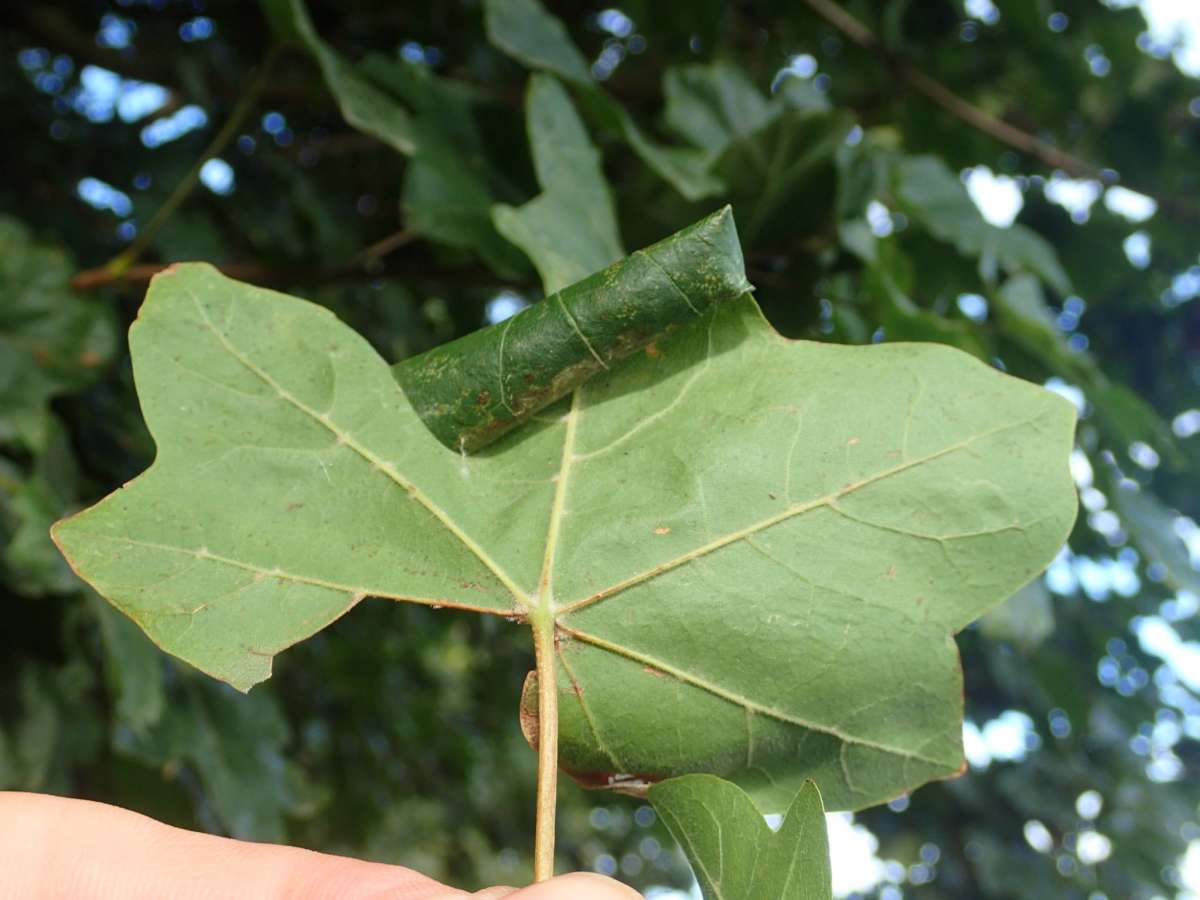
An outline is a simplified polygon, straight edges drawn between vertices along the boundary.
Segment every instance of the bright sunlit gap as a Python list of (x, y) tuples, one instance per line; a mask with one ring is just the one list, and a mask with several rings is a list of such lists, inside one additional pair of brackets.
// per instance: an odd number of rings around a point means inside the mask
[(1181, 71), (1192, 76), (1200, 76), (1200, 4), (1192, 0), (1104, 0), (1107, 6), (1116, 9), (1139, 7), (1147, 22), (1147, 31), (1140, 36), (1138, 42), (1140, 49), (1158, 58), (1172, 58)]

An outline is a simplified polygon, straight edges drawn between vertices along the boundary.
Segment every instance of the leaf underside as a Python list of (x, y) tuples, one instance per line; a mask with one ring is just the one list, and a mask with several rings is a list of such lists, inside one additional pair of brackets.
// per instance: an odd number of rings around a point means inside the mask
[(713, 776), (698, 774), (671, 779), (651, 787), (648, 795), (653, 807), (684, 850), (706, 900), (832, 900), (832, 877), (826, 824), (820, 792), (812, 781), (806, 782), (793, 800), (778, 830), (773, 833), (749, 797), (732, 783)]
[(952, 349), (929, 345), (842, 347), (783, 340), (766, 324), (750, 296), (719, 306), (590, 383), (478, 457), (449, 452), (427, 431), (387, 366), (359, 335), (313, 304), (231, 281), (204, 264), (180, 265), (155, 279), (130, 338), (139, 397), (159, 454), (150, 470), (92, 508), (55, 526), (54, 538), (78, 572), (168, 651), (244, 690), (269, 676), (273, 656), (372, 596), (520, 618), (533, 609), (554, 611), (563, 766), (587, 783), (630, 785), (697, 771), (719, 773), (745, 787), (765, 809), (782, 809), (812, 777), (831, 808), (861, 808), (960, 767), (961, 673), (952, 634), (1011, 594), (1050, 561), (1074, 521), (1075, 495), (1067, 467), (1075, 415), (1062, 398), (997, 372)]

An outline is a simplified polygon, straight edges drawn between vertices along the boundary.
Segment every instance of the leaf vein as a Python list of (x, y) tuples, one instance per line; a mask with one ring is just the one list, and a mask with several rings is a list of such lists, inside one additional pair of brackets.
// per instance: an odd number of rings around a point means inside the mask
[(947, 455), (967, 449), (976, 442), (1009, 430), (1031, 424), (1037, 420), (1031, 419), (1005, 424), (969, 437), (922, 457), (905, 462), (852, 483), (811, 501), (795, 504), (782, 511), (743, 528), (725, 535), (586, 597), (558, 608), (556, 612), (561, 616), (578, 611), (642, 583), (658, 577), (676, 568), (731, 544), (741, 541), (763, 530), (819, 508), (832, 506), (839, 499), (876, 483)]
[(91, 532), (89, 538), (120, 542), (139, 547), (191, 556), (199, 562), (208, 561), (233, 567), (267, 577), (311, 585), (349, 594), (356, 594), (437, 607), (443, 607), (494, 615), (505, 616), (508, 612), (494, 608), (476, 606), (442, 598), (424, 598), (406, 595), (359, 586), (353, 586), (315, 577), (257, 566), (253, 564), (209, 552), (115, 535)]
[(326, 415), (318, 413), (282, 386), (267, 372), (242, 353), (210, 319), (203, 305), (194, 294), (189, 292), (189, 296), (207, 327), (226, 351), (277, 393), (280, 398), (326, 428), (343, 444), (358, 454), (407, 492), (436, 518), (510, 591), (516, 604), (528, 608), (529, 600), (527, 595), (491, 556), (457, 525), (442, 508), (399, 472), (394, 465), (386, 462), (360, 443), (348, 432), (340, 428)]
[(851, 734), (836, 726), (819, 723), (758, 702), (655, 657), (587, 632), (560, 624), (559, 628), (574, 638), (643, 665), (650, 666), (672, 676), (683, 683), (705, 691), (719, 698), (760, 715), (836, 738), (846, 745), (854, 745), (880, 751), (903, 759), (919, 761), (942, 768), (952, 765), (948, 761), (932, 758), (910, 750)]

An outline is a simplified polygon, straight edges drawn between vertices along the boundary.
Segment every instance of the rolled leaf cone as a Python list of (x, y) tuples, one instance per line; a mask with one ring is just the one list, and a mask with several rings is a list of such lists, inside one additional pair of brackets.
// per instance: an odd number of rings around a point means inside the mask
[(470, 452), (480, 449), (628, 355), (644, 347), (669, 330), (692, 321), (716, 304), (735, 298), (750, 289), (731, 210), (727, 206), (688, 227), (548, 297), (511, 318), (397, 364), (392, 369), (415, 409), (434, 435), (449, 448)]

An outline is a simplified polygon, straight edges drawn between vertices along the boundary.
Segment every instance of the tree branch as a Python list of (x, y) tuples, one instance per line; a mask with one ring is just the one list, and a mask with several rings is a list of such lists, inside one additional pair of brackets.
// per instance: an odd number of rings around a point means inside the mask
[[(506, 286), (524, 289), (534, 287), (534, 282), (522, 283), (503, 278), (480, 266), (441, 267), (428, 265), (415, 259), (371, 269), (361, 264), (335, 268), (325, 268), (298, 266), (273, 266), (256, 263), (234, 263), (216, 266), (222, 273), (234, 279), (269, 287), (283, 287), (299, 284), (320, 284), (402, 278), (417, 281), (430, 281), (467, 286)], [(89, 291), (108, 286), (134, 286), (146, 283), (155, 275), (169, 268), (174, 263), (145, 263), (132, 265), (122, 273), (115, 273), (103, 266), (79, 272), (71, 280), (71, 287), (78, 291)]]
[[(78, 63), (95, 65), (128, 79), (160, 85), (170, 91), (178, 104), (188, 93), (178, 85), (178, 75), (172, 64), (160, 58), (151, 58), (142, 53), (128, 53), (97, 45), (93, 35), (79, 28), (67, 15), (44, 4), (28, 3), (0, 4), (0, 23), (7, 28), (24, 33), (53, 51), (65, 53)], [(263, 87), (262, 95), (271, 99), (307, 103), (324, 102), (323, 95), (294, 84), (270, 84)], [(235, 84), (222, 83), (208, 87), (216, 94), (223, 97), (240, 97), (242, 88)]]
[(244, 121), (257, 104), (262, 88), (266, 83), (271, 69), (279, 54), (279, 49), (276, 45), (270, 50), (253, 79), (221, 128), (168, 198), (159, 208), (131, 245), (107, 263), (105, 267), (118, 275), (134, 264), (151, 244), (174, 213), (192, 193), (199, 181), (202, 170), (207, 161), (219, 155), (240, 129)]
[[(869, 28), (833, 0), (803, 0), (811, 9), (841, 32), (854, 43), (882, 59), (900, 80), (952, 115), (990, 137), (1072, 177), (1095, 179), (1105, 184), (1118, 183), (1111, 177), (1111, 171), (1073, 155), (981, 109), (908, 62), (895, 56)], [(1161, 209), (1179, 218), (1200, 219), (1200, 208), (1140, 185), (1122, 181), (1124, 186), (1153, 199)]]

